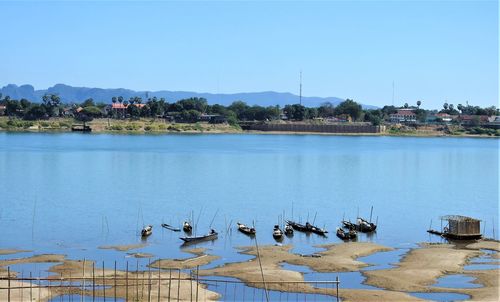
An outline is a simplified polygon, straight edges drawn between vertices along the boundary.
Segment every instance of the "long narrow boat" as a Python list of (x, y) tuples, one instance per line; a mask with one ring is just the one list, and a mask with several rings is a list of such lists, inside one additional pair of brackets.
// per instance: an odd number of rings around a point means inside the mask
[(162, 223), (161, 226), (166, 229), (176, 232), (180, 232), (181, 230), (182, 229), (176, 228), (168, 224)]
[(150, 236), (152, 233), (152, 227), (153, 226), (149, 225), (145, 227), (141, 230), (141, 236), (144, 237)]
[(296, 222), (287, 220), (286, 223), (292, 227), (294, 229), (298, 231), (310, 233), (310, 232), (314, 233), (318, 235), (325, 236), (328, 232), (327, 230), (317, 227), (313, 225), (308, 222), (304, 225)]
[(247, 235), (249, 235), (251, 236), (256, 234), (256, 232), (255, 228), (252, 227), (252, 228), (245, 225), (241, 223), (237, 222), (238, 228), (239, 231)]
[(293, 236), (294, 232), (294, 230), (292, 226), (288, 224), (286, 224), (285, 227), (284, 231), (285, 235), (290, 237)]
[(185, 242), (185, 243), (189, 243), (205, 241), (209, 241), (214, 240), (218, 238), (218, 233), (214, 230), (212, 229), (207, 235), (201, 236), (195, 236), (181, 237), (179, 238)]

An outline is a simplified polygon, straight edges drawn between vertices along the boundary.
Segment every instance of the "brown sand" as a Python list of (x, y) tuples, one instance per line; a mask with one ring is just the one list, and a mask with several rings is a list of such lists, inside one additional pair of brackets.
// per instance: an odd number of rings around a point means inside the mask
[[(283, 281), (299, 282), (304, 281), (303, 275), (298, 272), (284, 269), (280, 264), (284, 262), (309, 266), (314, 269), (325, 271), (324, 266), (338, 270), (357, 269), (368, 265), (355, 260), (356, 257), (368, 255), (377, 251), (391, 249), (370, 243), (354, 243), (324, 246), (329, 250), (321, 252), (322, 257), (318, 258), (304, 257), (290, 253), (291, 246), (263, 246), (259, 248), (262, 270), (267, 288), (271, 290), (335, 295), (335, 289), (323, 289), (315, 288), (306, 283), (273, 283)], [(200, 275), (207, 276), (214, 275), (231, 277), (239, 279), (253, 287), (263, 288), (262, 277), (258, 259), (254, 258), (245, 262), (231, 263), (212, 269), (200, 271)], [(343, 301), (422, 301), (405, 293), (382, 290), (360, 290), (344, 289), (340, 286), (339, 295)], [(257, 252), (255, 247), (242, 248), (242, 253), (256, 256)], [(332, 263), (336, 260), (340, 263)]]
[(104, 246), (100, 246), (99, 249), (113, 249), (117, 251), (129, 251), (129, 250), (142, 248), (148, 245), (145, 243), (138, 243), (140, 244), (136, 244), (118, 245)]
[(28, 252), (33, 252), (29, 250), (25, 250), (9, 249), (0, 249), (0, 255), (6, 255), (19, 253)]
[(153, 258), (154, 256), (153, 254), (147, 253), (127, 253), (127, 255), (128, 255), (135, 258)]
[[(367, 271), (363, 273), (367, 278), (366, 283), (372, 285), (395, 291), (438, 292), (447, 292), (462, 293), (470, 295), (473, 301), (499, 301), (499, 269), (474, 271), (464, 271), (463, 266), (469, 262), (470, 258), (485, 254), (478, 249), (493, 249), (498, 248), (489, 241), (481, 241), (477, 243), (467, 245), (466, 248), (457, 248), (457, 246), (450, 244), (423, 244), (421, 248), (414, 249), (407, 254), (401, 261), (397, 268), (387, 270)], [(461, 289), (430, 287), (436, 280), (445, 274), (465, 274), (477, 278), (476, 283), (480, 283), (484, 287), (471, 289)]]
[(305, 265), (318, 272), (331, 272), (354, 271), (370, 265), (363, 262), (357, 261), (357, 258), (369, 255), (378, 252), (394, 250), (393, 249), (372, 243), (364, 242), (350, 242), (346, 243), (322, 245), (317, 247), (320, 247), (328, 249), (319, 253), (322, 257), (318, 258), (306, 257), (295, 257), (284, 261), (291, 264), (300, 265)]
[[(30, 284), (26, 282), (22, 282), (11, 280), (10, 284), (11, 288), (16, 287), (27, 287), (23, 289), (12, 289), (10, 295), (10, 301), (15, 302), (30, 301)], [(49, 291), (45, 288), (36, 286), (38, 284), (32, 284), (31, 295), (34, 301), (47, 301), (49, 298)], [(8, 290), (0, 290), (0, 301), (8, 301)], [(0, 280), (0, 288), (5, 288), (9, 285), (7, 280)], [(37, 298), (40, 297), (40, 300)]]
[(193, 249), (185, 250), (183, 251), (189, 253), (196, 255), (196, 257), (187, 258), (183, 259), (162, 259), (154, 261), (151, 265), (152, 268), (157, 268), (159, 267), (163, 269), (190, 269), (211, 263), (211, 262), (220, 258), (219, 256), (205, 254), (206, 249), (202, 248)]
[(456, 249), (454, 245), (446, 244), (433, 245), (423, 244), (421, 248), (411, 250), (401, 261), (396, 268), (385, 270), (366, 271), (364, 274), (367, 278), (366, 283), (374, 286), (397, 291), (428, 291), (427, 287), (435, 282), (436, 279), (447, 273), (449, 274), (461, 272), (463, 266), (469, 258), (479, 256), (480, 252), (472, 250)]
[[(168, 300), (170, 290), (170, 298), (175, 302), (178, 296), (180, 301), (191, 301), (196, 299), (196, 287), (198, 284), (198, 299), (201, 301), (216, 301), (220, 296), (215, 292), (207, 290), (205, 285), (196, 282), (188, 280), (189, 275), (182, 273), (180, 275), (181, 280), (178, 282), (179, 272), (165, 272), (151, 271), (151, 276), (149, 271), (129, 271), (128, 274), (124, 271), (116, 271), (116, 288), (115, 285), (115, 279), (103, 280), (103, 278), (110, 278), (115, 277), (115, 273), (114, 269), (105, 268), (104, 270), (96, 264), (94, 272), (95, 283), (101, 285), (112, 286), (106, 290), (106, 297), (113, 297), (116, 289), (116, 296), (119, 298), (127, 298), (127, 291), (125, 285), (128, 284), (128, 299), (131, 301), (148, 301), (150, 296), (151, 301), (158, 301), (158, 290), (160, 290), (160, 300), (164, 301)], [(86, 261), (84, 266), (83, 261), (67, 260), (62, 263), (51, 268), (50, 271), (58, 274), (58, 276), (66, 277), (70, 276), (78, 282), (83, 276), (83, 268), (85, 265), (85, 272), (86, 282), (91, 283), (93, 261)], [(82, 292), (81, 288), (74, 288), (72, 292), (92, 296), (91, 288)], [(54, 295), (59, 294), (68, 293), (67, 289), (55, 290)], [(96, 290), (96, 296), (104, 296), (104, 290)], [(150, 288), (147, 285), (150, 279), (152, 284)], [(177, 279), (169, 282), (170, 277)], [(161, 279), (161, 286), (159, 286), (159, 279)]]
[(46, 263), (61, 262), (65, 259), (65, 255), (55, 254), (44, 254), (40, 255), (37, 255), (29, 257), (21, 258), (10, 259), (4, 260), (0, 260), (0, 267), (4, 267), (16, 264), (31, 263)]
[(465, 247), (472, 249), (484, 249), (491, 250), (495, 251), (500, 252), (500, 243), (499, 241), (489, 240), (481, 240), (481, 241), (471, 244), (470, 244)]

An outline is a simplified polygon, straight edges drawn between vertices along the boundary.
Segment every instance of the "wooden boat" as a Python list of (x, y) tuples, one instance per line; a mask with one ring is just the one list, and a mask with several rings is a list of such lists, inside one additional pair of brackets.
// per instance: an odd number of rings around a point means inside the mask
[(205, 241), (209, 241), (214, 240), (218, 238), (218, 233), (214, 230), (212, 229), (207, 235), (199, 236), (180, 237), (180, 239), (184, 241), (185, 243), (189, 243)]
[(273, 238), (276, 240), (282, 240), (283, 238), (283, 232), (280, 228), (279, 225), (275, 225), (273, 231)]
[(343, 240), (347, 240), (354, 239), (357, 237), (357, 232), (354, 230), (348, 230), (347, 232), (341, 228), (337, 228), (337, 237), (338, 237)]
[(181, 230), (178, 228), (176, 228), (168, 224), (162, 223), (161, 226), (166, 229), (176, 232), (180, 232)]
[(358, 217), (357, 222), (356, 224), (349, 221), (342, 221), (343, 228), (345, 228), (351, 230), (359, 231), (365, 233), (369, 233), (375, 231), (377, 226), (373, 223), (369, 222), (362, 218)]
[(342, 223), (343, 228), (345, 228), (351, 230), (357, 230), (357, 225), (349, 221), (347, 221), (343, 220)]
[(293, 236), (294, 232), (293, 227), (291, 225), (287, 224), (286, 224), (284, 232), (286, 236)]
[(145, 227), (141, 230), (141, 236), (144, 237), (150, 236), (152, 233), (152, 227), (153, 226), (149, 225)]
[(256, 233), (255, 227), (254, 229), (252, 226), (252, 228), (238, 222), (237, 221), (238, 229), (239, 231), (247, 235), (255, 235)]
[(185, 221), (183, 224), (183, 231), (187, 233), (193, 232), (192, 231), (192, 227), (189, 222)]
[(312, 225), (308, 222), (307, 221), (305, 225), (291, 221), (286, 221), (288, 225), (289, 225), (294, 229), (298, 231), (310, 233), (310, 232), (323, 236), (324, 236), (329, 232), (326, 230)]
[(372, 232), (375, 231), (377, 226), (373, 223), (369, 222), (366, 220), (360, 217), (358, 217), (357, 221), (358, 231), (360, 231), (366, 233)]

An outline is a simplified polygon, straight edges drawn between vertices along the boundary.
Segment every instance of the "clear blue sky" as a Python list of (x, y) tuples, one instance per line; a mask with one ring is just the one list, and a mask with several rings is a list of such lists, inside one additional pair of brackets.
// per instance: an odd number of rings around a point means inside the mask
[(303, 70), (303, 94), (307, 96), (334, 96), (353, 99), (367, 104), (380, 105), (392, 103), (392, 83), (394, 79), (396, 104), (413, 103), (421, 99), (425, 108), (440, 107), (445, 100), (455, 104), (468, 102), (479, 105), (498, 105), (498, 61), (499, 41), (498, 18), (498, 1), (411, 1), (265, 2), (261, 1), (247, 2), (86, 2), (68, 1), (63, 2), (0, 2), (1, 19), (0, 24), (0, 85), (30, 83), (40, 90), (58, 83), (80, 86), (111, 88), (123, 87), (138, 90), (180, 90), (221, 93), (269, 91), (291, 92), (298, 94), (299, 70)]

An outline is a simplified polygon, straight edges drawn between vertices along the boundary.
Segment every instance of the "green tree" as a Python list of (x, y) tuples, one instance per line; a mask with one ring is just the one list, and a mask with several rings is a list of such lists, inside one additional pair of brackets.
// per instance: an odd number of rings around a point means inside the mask
[(361, 105), (350, 99), (345, 99), (347, 100), (341, 103), (336, 107), (335, 108), (335, 114), (338, 115), (346, 114), (350, 116), (351, 117), (353, 121), (358, 120), (361, 115), (362, 111), (362, 109)]
[(35, 104), (31, 106), (25, 114), (24, 117), (24, 119), (29, 120), (37, 120), (49, 117), (44, 106), (43, 105)]
[(418, 103), (416, 103), (418, 108), (420, 108), (420, 107), (422, 103), (419, 99), (417, 102)]
[(138, 118), (140, 115), (140, 111), (138, 107), (133, 104), (130, 104), (127, 108), (127, 112), (131, 118)]
[(87, 116), (89, 116), (93, 118), (97, 118), (102, 116), (102, 112), (101, 111), (98, 107), (94, 106), (87, 106), (82, 109), (81, 112)]

